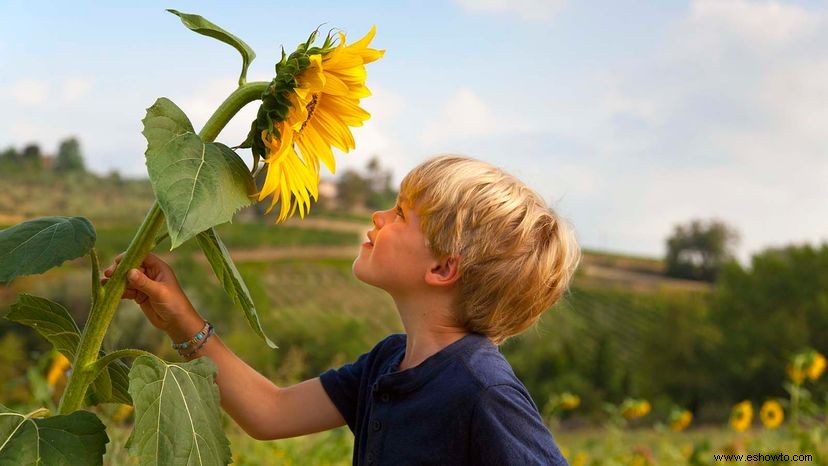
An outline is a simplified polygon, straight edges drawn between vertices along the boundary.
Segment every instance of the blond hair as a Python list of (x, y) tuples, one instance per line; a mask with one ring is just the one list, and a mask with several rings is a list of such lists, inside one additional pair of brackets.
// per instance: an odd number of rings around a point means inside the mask
[(455, 318), (470, 331), (485, 335), (498, 344), (528, 328), (540, 318), (541, 314), (559, 300), (568, 287), (580, 260), (580, 251), (572, 228), (549, 207), (538, 194), (515, 177), (492, 165), (466, 157), (447, 155), (430, 159), (413, 169), (402, 181), (400, 194), (421, 218), (421, 227), (433, 254), (440, 259), (459, 255), (458, 292), (455, 307)]

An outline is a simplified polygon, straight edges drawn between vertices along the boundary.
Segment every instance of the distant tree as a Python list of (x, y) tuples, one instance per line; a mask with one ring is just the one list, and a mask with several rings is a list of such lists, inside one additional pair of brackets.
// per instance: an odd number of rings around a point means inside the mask
[(79, 142), (74, 138), (70, 138), (61, 142), (58, 151), (53, 168), (55, 172), (85, 171), (84, 161)]
[(355, 207), (364, 207), (370, 192), (370, 182), (356, 171), (352, 169), (348, 169), (341, 174), (337, 182), (337, 192), (338, 202), (341, 208), (347, 209), (351, 209)]
[(733, 258), (733, 251), (739, 239), (738, 232), (721, 221), (715, 220), (704, 221), (700, 220), (693, 220), (688, 224), (676, 226), (672, 235), (667, 240), (666, 274), (673, 277), (714, 282), (723, 265)]
[(397, 193), (391, 186), (392, 172), (381, 167), (378, 156), (373, 156), (366, 165), (366, 171), (369, 190), (367, 193), (366, 204), (368, 208), (377, 210), (388, 208), (395, 200)]
[(19, 160), (20, 156), (17, 151), (14, 147), (10, 147), (0, 152), (0, 171), (5, 172), (11, 172), (19, 170)]
[(341, 208), (350, 209), (357, 207), (362, 207), (376, 210), (389, 208), (398, 194), (391, 186), (392, 172), (380, 165), (379, 158), (375, 156), (369, 160), (363, 173), (350, 169), (343, 172), (337, 181), (338, 201)]
[(38, 171), (44, 169), (44, 159), (40, 147), (36, 144), (30, 144), (25, 147), (20, 155), (19, 160), (21, 169), (28, 171)]

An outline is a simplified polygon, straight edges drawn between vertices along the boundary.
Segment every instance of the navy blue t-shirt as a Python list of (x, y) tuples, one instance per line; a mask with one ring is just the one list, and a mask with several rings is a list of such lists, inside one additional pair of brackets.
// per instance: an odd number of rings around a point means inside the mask
[(355, 362), (320, 374), (322, 385), (355, 436), (353, 464), (357, 466), (392, 465), (567, 465), (539, 414), (536, 405), (499, 350), (488, 338), (478, 334), (470, 334), (453, 343), (415, 367), (400, 372), (397, 368), (405, 353), (406, 335), (400, 334), (387, 337)]

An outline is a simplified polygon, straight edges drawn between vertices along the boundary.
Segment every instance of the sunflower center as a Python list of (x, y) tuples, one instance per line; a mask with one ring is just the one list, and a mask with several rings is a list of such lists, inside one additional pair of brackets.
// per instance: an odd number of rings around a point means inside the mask
[(308, 115), (306, 119), (301, 126), (300, 131), (303, 130), (308, 123), (311, 119), (313, 115), (316, 106), (317, 106), (319, 99), (319, 93), (314, 93), (311, 100), (306, 106), (306, 108)]

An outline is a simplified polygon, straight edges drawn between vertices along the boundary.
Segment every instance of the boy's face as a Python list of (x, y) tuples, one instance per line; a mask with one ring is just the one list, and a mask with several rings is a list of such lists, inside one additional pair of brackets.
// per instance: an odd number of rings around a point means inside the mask
[(427, 271), (437, 263), (426, 243), (426, 239), (420, 227), (420, 218), (402, 197), (393, 208), (385, 211), (375, 212), (372, 217), (374, 227), (367, 235), (367, 240), (361, 247), (358, 255), (353, 264), (353, 274), (363, 282), (382, 288), (394, 296), (403, 296), (422, 289), (426, 286), (425, 278)]

